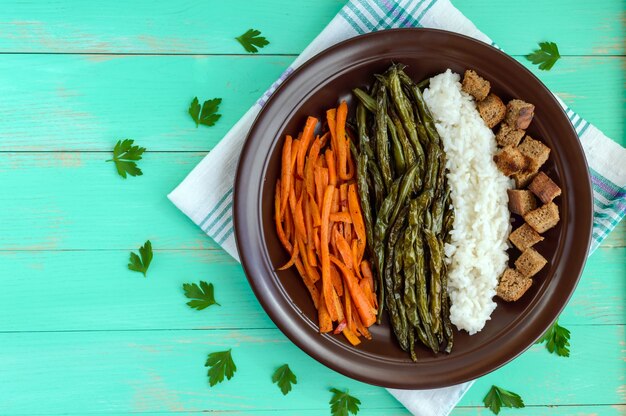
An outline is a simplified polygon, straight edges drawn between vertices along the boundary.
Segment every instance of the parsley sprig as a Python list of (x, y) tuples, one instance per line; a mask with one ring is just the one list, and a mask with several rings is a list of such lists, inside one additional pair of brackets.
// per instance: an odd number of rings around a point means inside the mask
[(258, 30), (254, 29), (250, 29), (240, 36), (235, 38), (244, 48), (247, 52), (252, 53), (257, 53), (259, 49), (263, 48), (269, 44), (269, 42), (264, 36), (258, 36), (262, 33)]
[(183, 288), (186, 297), (193, 300), (187, 302), (188, 307), (198, 310), (202, 310), (212, 305), (222, 306), (214, 299), (214, 284), (201, 281), (199, 286), (195, 283), (187, 283), (183, 284)]
[(215, 98), (205, 101), (201, 107), (198, 99), (196, 96), (192, 101), (188, 110), (188, 112), (194, 121), (197, 127), (201, 124), (211, 127), (218, 121), (221, 116), (222, 115), (217, 113), (222, 100), (221, 98)]
[(124, 139), (117, 142), (113, 150), (113, 158), (106, 162), (114, 162), (119, 175), (125, 179), (127, 178), (127, 174), (131, 176), (139, 176), (143, 174), (140, 168), (137, 167), (136, 161), (141, 160), (146, 148), (133, 145), (134, 140), (130, 139)]
[(489, 408), (493, 413), (497, 415), (502, 407), (515, 408), (521, 408), (525, 407), (522, 398), (517, 394), (494, 385), (493, 384), (489, 391), (483, 400), (485, 407)]
[(360, 400), (348, 394), (349, 390), (341, 391), (335, 388), (331, 388), (330, 390), (333, 394), (332, 398), (330, 399), (329, 403), (331, 407), (331, 414), (334, 416), (348, 416), (350, 412), (351, 414), (356, 415), (359, 410)]
[(210, 353), (205, 364), (205, 367), (209, 367), (208, 373), (209, 383), (211, 387), (219, 383), (223, 382), (225, 376), (229, 381), (233, 376), (237, 369), (235, 364), (232, 358), (231, 349), (228, 350)]
[(297, 384), (297, 379), (295, 374), (291, 370), (287, 363), (276, 369), (276, 370), (272, 376), (272, 382), (277, 384), (281, 391), (283, 395), (287, 395), (292, 389), (292, 384)]
[(146, 277), (148, 269), (152, 260), (153, 256), (152, 247), (151, 243), (148, 239), (143, 246), (139, 248), (140, 256), (133, 252), (130, 253), (130, 261), (127, 268), (133, 271), (140, 272)]
[(537, 344), (546, 343), (546, 349), (551, 353), (555, 353), (560, 356), (569, 357), (570, 353), (569, 346), (570, 334), (569, 330), (559, 325), (557, 320), (548, 330), (536, 343)]
[(530, 54), (525, 57), (535, 65), (539, 64), (539, 69), (542, 70), (549, 71), (560, 58), (560, 56), (557, 44), (553, 42), (540, 42), (539, 45), (540, 49), (535, 50)]

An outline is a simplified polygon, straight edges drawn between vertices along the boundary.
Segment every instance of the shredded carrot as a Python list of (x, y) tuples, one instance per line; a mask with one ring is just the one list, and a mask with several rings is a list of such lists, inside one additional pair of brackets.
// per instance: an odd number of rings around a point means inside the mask
[(354, 271), (354, 267), (352, 257), (352, 253), (351, 249), (349, 245), (343, 236), (338, 232), (336, 232), (335, 237), (336, 241), (336, 245), (345, 266), (350, 270)]
[(347, 165), (347, 158), (349, 150), (349, 145), (345, 131), (348, 108), (346, 102), (342, 101), (337, 109), (336, 117), (335, 138), (337, 146), (337, 157), (338, 159), (337, 166), (338, 178), (345, 180), (350, 179), (346, 171)]
[(308, 151), (310, 143), (313, 139), (314, 130), (318, 122), (317, 118), (309, 116), (307, 119), (305, 126), (302, 133), (302, 138), (297, 160), (297, 173), (300, 178), (304, 177), (303, 176), (304, 170), (304, 162), (305, 156)]
[(334, 157), (335, 157), (333, 152), (331, 149), (327, 149), (325, 153), (325, 159), (328, 167), (329, 173), (329, 183), (334, 186), (337, 182), (335, 163)]
[(313, 144), (307, 158), (306, 162), (305, 175), (304, 177), (306, 189), (310, 196), (315, 197), (315, 166), (317, 162), (318, 157), (321, 146), (321, 141), (318, 139), (316, 139)]
[(332, 321), (336, 321), (338, 317), (334, 307), (332, 295), (333, 290), (331, 281), (330, 268), (329, 239), (329, 221), (332, 198), (334, 188), (332, 186), (328, 186), (325, 190), (323, 200), (321, 220), (321, 236), (320, 240), (322, 275), (322, 290), (328, 311)]
[(365, 243), (366, 239), (366, 234), (365, 227), (359, 201), (355, 184), (350, 184), (348, 187), (348, 207), (352, 220), (353, 226), (355, 230), (357, 238)]
[(292, 253), (292, 245), (288, 240), (283, 229), (281, 219), (281, 210), (280, 206), (281, 200), (281, 185), (280, 180), (276, 183), (275, 200), (275, 221), (277, 232), (279, 239), (288, 252)]
[(313, 221), (313, 226), (318, 228), (321, 224), (321, 220), (320, 215), (319, 208), (315, 200), (314, 196), (311, 196), (309, 201), (311, 213)]
[(291, 172), (291, 152), (292, 140), (291, 136), (287, 135), (283, 148), (282, 159), (282, 168), (281, 187), (282, 185), (281, 194), (282, 198), (280, 207), (281, 219), (283, 215), (287, 205), (287, 201), (291, 184), (292, 173)]
[(349, 213), (347, 212), (334, 212), (336, 213), (331, 213), (330, 218), (331, 221), (336, 222), (352, 223), (352, 219)]
[(341, 276), (335, 267), (331, 263), (331, 278), (333, 286), (338, 295), (341, 296), (344, 294), (343, 286), (343, 282), (342, 281)]
[(328, 127), (331, 137), (331, 149), (335, 152), (337, 151), (336, 132), (336, 117), (337, 109), (333, 108), (328, 110), (327, 110), (326, 114)]
[(340, 260), (333, 256), (329, 256), (331, 261), (341, 270), (344, 275), (344, 280), (349, 290), (363, 324), (368, 327), (372, 325), (376, 320), (376, 310), (373, 308), (358, 284), (358, 282), (352, 273)]
[(279, 268), (277, 269), (280, 270), (285, 270), (289, 268), (293, 265), (294, 265), (298, 257), (299, 251), (298, 245), (296, 244), (293, 249), (292, 255), (290, 259), (286, 264)]
[(329, 314), (324, 297), (322, 292), (319, 301), (318, 315), (319, 327), (320, 333), (326, 333), (332, 331), (332, 321)]

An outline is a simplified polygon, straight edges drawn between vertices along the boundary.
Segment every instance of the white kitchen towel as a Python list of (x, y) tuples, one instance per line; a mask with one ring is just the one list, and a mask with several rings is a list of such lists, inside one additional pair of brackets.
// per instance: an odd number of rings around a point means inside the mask
[[(256, 116), (274, 91), (294, 70), (310, 58), (330, 46), (354, 36), (374, 31), (404, 27), (424, 27), (442, 29), (463, 34), (497, 47), (492, 41), (447, 0), (350, 0), (337, 15), (246, 114), (240, 119), (219, 143), (168, 196), (173, 203), (232, 256), (239, 261), (233, 231), (232, 215), (233, 185), (239, 155), (247, 134)], [(594, 220), (592, 252), (626, 214), (626, 150), (608, 138), (561, 102), (581, 141), (589, 164), (594, 194)], [(447, 416), (473, 383), (468, 382), (459, 385), (441, 389), (427, 390), (389, 390), (413, 415), (426, 416)]]

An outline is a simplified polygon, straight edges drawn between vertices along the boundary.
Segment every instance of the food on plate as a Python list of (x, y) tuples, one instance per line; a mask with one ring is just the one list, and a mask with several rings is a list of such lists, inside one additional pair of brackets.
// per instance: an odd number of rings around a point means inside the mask
[[(492, 129), (499, 125), (495, 138), (500, 150), (492, 157), (501, 173), (514, 179), (516, 188), (507, 190), (508, 198), (508, 206), (511, 213), (521, 216), (525, 222), (509, 235), (508, 239), (521, 253), (515, 263), (515, 269), (509, 268), (500, 276), (497, 292), (498, 296), (506, 301), (516, 301), (532, 286), (532, 279), (547, 263), (546, 259), (532, 247), (545, 239), (541, 234), (554, 227), (559, 221), (558, 206), (551, 201), (561, 194), (561, 189), (546, 173), (539, 170), (550, 157), (550, 147), (526, 134), (526, 130), (530, 125), (534, 116), (535, 105), (519, 99), (513, 99), (508, 102), (503, 112), (500, 99), (491, 92), (481, 101), (481, 97), (488, 91), (482, 78), (473, 71), (467, 70), (463, 80), (463, 90), (476, 99), (479, 112), (486, 126)], [(535, 195), (544, 205), (539, 208)]]
[(453, 332), (450, 317), (450, 301), (448, 297), (447, 266), (444, 253), (444, 242), (448, 239), (454, 218), (446, 174), (446, 159), (434, 121), (419, 87), (404, 71), (404, 66), (398, 64), (390, 67), (385, 73), (377, 76), (368, 91), (356, 87), (354, 94), (358, 101), (356, 112), (356, 124), (358, 133), (357, 160), (357, 180), (368, 234), (372, 236), (368, 243), (378, 281), (379, 313), (385, 308), (388, 313), (393, 331), (402, 349), (409, 352), (412, 359), (416, 361), (415, 343), (420, 342), (436, 353), (440, 351), (450, 352), (453, 345)]
[(528, 212), (537, 208), (537, 201), (535, 197), (531, 191), (528, 190), (510, 189), (507, 192), (509, 200), (508, 205), (510, 212), (516, 214), (523, 216)]
[[(455, 215), (450, 238), (444, 249), (448, 263), (448, 290), (451, 301), (451, 321), (458, 328), (473, 334), (481, 330), (496, 307), (494, 300), (499, 277), (507, 267), (508, 260), (509, 212), (507, 208), (507, 190), (512, 188), (512, 181), (499, 171), (493, 159), (497, 149), (494, 133), (485, 124), (474, 100), (462, 90), (459, 75), (449, 70), (430, 79), (429, 86), (424, 92), (424, 98), (434, 117), (437, 130), (441, 136), (446, 156), (447, 176), (451, 191), (451, 199)], [(494, 120), (505, 116), (501, 113)]]
[(515, 262), (515, 266), (516, 270), (526, 278), (530, 278), (539, 272), (547, 262), (545, 258), (535, 250), (532, 248), (528, 248), (523, 251), (521, 255)]
[(539, 172), (537, 175), (528, 186), (528, 189), (533, 193), (544, 203), (548, 203), (561, 194), (561, 189), (547, 175), (543, 172)]
[(497, 288), (497, 295), (502, 299), (509, 302), (517, 301), (532, 285), (532, 279), (525, 277), (515, 269), (507, 268), (502, 275), (500, 282)]
[(559, 221), (559, 211), (557, 205), (553, 202), (549, 202), (549, 203), (527, 213), (523, 216), (524, 220), (537, 232), (541, 234), (557, 225)]
[(370, 264), (364, 256), (367, 242), (364, 220), (358, 195), (355, 175), (356, 167), (350, 150), (351, 142), (346, 130), (348, 106), (344, 100), (338, 107), (328, 110), (326, 114), (327, 129), (322, 135), (314, 135), (319, 121), (314, 117), (308, 117), (303, 129), (295, 140), (287, 134), (282, 150), (281, 173), (276, 185), (275, 198), (275, 226), (281, 243), (290, 255), (290, 260), (278, 270), (282, 270), (295, 266), (310, 293), (318, 314), (320, 333), (326, 333), (332, 331), (336, 334), (342, 333), (351, 344), (359, 345), (361, 336), (371, 339), (368, 329), (376, 320), (377, 304), (374, 289), (375, 285)]
[(528, 248), (531, 247), (537, 243), (545, 239), (539, 234), (531, 227), (526, 222), (509, 235), (509, 239), (513, 244), (516, 247), (522, 252)]

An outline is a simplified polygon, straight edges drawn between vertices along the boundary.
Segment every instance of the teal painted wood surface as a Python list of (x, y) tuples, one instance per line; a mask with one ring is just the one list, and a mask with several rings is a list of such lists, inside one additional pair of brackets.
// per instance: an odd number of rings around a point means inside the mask
[[(348, 388), (363, 401), (361, 415), (407, 415), (406, 410), (383, 389), (352, 381), (320, 365), (290, 343), (263, 312), (247, 284), (240, 266), (171, 205), (165, 197), (340, 9), (344, 0), (305, 0), (298, 2), (236, 0), (227, 2), (62, 2), (6, 1), (0, 13), (0, 179), (0, 280), (0, 415), (160, 414), (193, 415), (208, 411), (237, 415), (328, 415), (329, 387)], [(626, 415), (626, 334), (626, 225), (622, 223), (589, 260), (578, 288), (560, 319), (572, 332), (572, 356), (566, 359), (551, 355), (537, 345), (501, 369), (479, 379), (452, 414), (461, 416), (490, 414), (480, 402), (492, 383), (520, 392), (528, 407), (501, 413), (521, 415)], [(571, 107), (625, 146), (624, 1), (499, 2), (495, 0), (454, 0), (455, 4), (497, 43), (527, 66), (524, 56), (541, 40), (555, 40), (564, 56), (550, 73), (532, 70)], [(130, 137), (150, 149), (140, 164), (146, 175), (123, 181), (106, 161), (117, 138)], [(209, 389), (203, 364), (208, 352), (231, 347), (239, 369), (231, 381)], [(223, 97), (222, 118), (214, 128), (195, 128), (185, 111), (195, 95), (201, 98)], [(201, 280), (214, 282), (219, 306), (195, 312), (186, 306), (181, 284)], [(129, 252), (151, 238), (156, 254), (147, 278), (125, 270)], [(233, 38), (252, 26), (261, 30), (273, 42), (258, 55), (245, 55)], [(270, 380), (272, 370), (288, 361), (300, 379), (292, 392), (284, 398)]]

